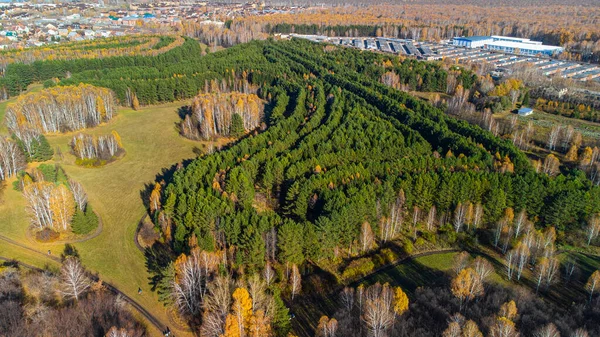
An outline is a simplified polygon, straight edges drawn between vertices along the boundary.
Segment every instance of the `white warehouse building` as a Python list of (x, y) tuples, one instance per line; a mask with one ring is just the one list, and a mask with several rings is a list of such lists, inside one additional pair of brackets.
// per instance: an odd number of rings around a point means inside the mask
[(550, 56), (564, 52), (564, 47), (544, 45), (539, 41), (533, 41), (529, 39), (501, 36), (474, 36), (472, 37), (458, 37), (453, 39), (453, 45), (466, 47), (467, 48), (482, 48), (488, 50), (495, 50), (508, 53), (532, 56), (537, 55), (545, 55)]

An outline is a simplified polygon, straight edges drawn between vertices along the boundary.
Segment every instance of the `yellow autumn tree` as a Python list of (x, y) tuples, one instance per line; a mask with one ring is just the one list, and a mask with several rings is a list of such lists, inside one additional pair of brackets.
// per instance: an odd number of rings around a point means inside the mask
[(241, 335), (237, 321), (235, 316), (231, 314), (230, 314), (226, 317), (225, 328), (224, 333), (219, 336), (221, 337), (241, 337)]
[(518, 314), (518, 310), (516, 304), (513, 300), (510, 301), (505, 303), (500, 307), (499, 316), (504, 317), (505, 317), (510, 320), (512, 320), (516, 318)]
[(403, 290), (399, 287), (394, 288), (394, 311), (397, 315), (401, 315), (408, 310), (409, 304), (409, 300), (407, 296)]
[(585, 147), (582, 154), (580, 159), (580, 163), (579, 163), (581, 168), (585, 169), (591, 166), (593, 158), (593, 151), (591, 147)]
[(245, 335), (250, 326), (250, 322), (252, 315), (252, 301), (250, 296), (248, 292), (245, 288), (237, 288), (234, 292), (232, 296), (233, 297), (232, 314), (236, 321), (240, 335)]
[(271, 327), (269, 317), (265, 315), (263, 310), (257, 310), (252, 316), (250, 320), (250, 328), (249, 337), (268, 337), (272, 335), (271, 331)]
[(50, 199), (50, 206), (52, 213), (53, 222), (56, 229), (66, 231), (70, 225), (73, 216), (75, 212), (75, 201), (72, 193), (66, 186), (61, 184), (54, 188), (51, 193)]
[(121, 138), (117, 131), (113, 130), (111, 133), (116, 141), (119, 148), (123, 148), (123, 146)]
[(132, 99), (132, 108), (137, 111), (140, 107), (140, 104), (136, 94), (134, 92)]
[(461, 307), (463, 303), (472, 299), (476, 296), (483, 294), (483, 286), (474, 269), (470, 268), (465, 268), (452, 280), (451, 285), (451, 292), (461, 301)]
[(100, 116), (101, 120), (105, 120), (106, 116), (106, 110), (104, 101), (101, 96), (96, 96), (96, 108)]
[(152, 213), (156, 212), (161, 206), (160, 198), (161, 196), (161, 186), (159, 183), (155, 183), (154, 189), (152, 191), (150, 197), (150, 209)]
[(569, 162), (576, 162), (578, 158), (578, 150), (576, 146), (574, 145), (572, 146), (571, 146), (569, 150), (565, 156), (565, 160)]

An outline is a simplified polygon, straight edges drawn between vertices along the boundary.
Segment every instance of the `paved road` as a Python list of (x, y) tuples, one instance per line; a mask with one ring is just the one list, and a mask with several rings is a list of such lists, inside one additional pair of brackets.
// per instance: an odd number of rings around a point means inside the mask
[[(166, 331), (167, 326), (161, 322), (138, 303), (114, 286), (103, 281), (104, 286), (114, 294), (119, 295), (128, 303), (137, 310), (153, 325), (162, 332)], [(45, 253), (26, 246), (7, 237), (0, 234), (0, 240), (30, 251), (56, 262), (61, 262), (59, 257), (49, 255)], [(0, 260), (7, 261), (16, 261), (21, 266), (34, 270), (43, 271), (40, 268), (24, 263), (4, 257), (0, 257)], [(95, 276), (90, 277), (95, 281), (99, 281), (99, 278)]]

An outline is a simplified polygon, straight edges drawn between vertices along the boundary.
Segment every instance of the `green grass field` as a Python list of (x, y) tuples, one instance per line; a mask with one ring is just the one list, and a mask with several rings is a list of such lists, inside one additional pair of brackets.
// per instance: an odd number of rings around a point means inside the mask
[[(74, 164), (75, 157), (69, 153), (69, 142), (73, 134), (52, 135), (46, 136), (53, 148), (59, 147), (65, 157), (59, 162), (70, 177), (80, 182), (87, 192), (90, 203), (103, 221), (103, 232), (97, 237), (85, 242), (75, 244), (85, 266), (93, 272), (97, 272), (102, 279), (113, 284), (137, 301), (164, 323), (168, 324), (164, 307), (157, 301), (157, 295), (150, 290), (144, 257), (134, 244), (134, 234), (138, 222), (145, 212), (140, 193), (148, 183), (152, 183), (163, 168), (167, 168), (183, 160), (195, 157), (193, 149), (200, 143), (184, 139), (177, 132), (175, 124), (179, 119), (176, 109), (190, 102), (178, 102), (157, 106), (147, 107), (138, 112), (128, 109), (120, 109), (117, 116), (107, 124), (85, 131), (94, 134), (104, 134), (116, 130), (121, 136), (127, 154), (117, 161), (100, 168), (84, 168)], [(55, 244), (43, 244), (31, 241), (27, 236), (28, 223), (22, 194), (11, 189), (10, 180), (4, 194), (4, 204), (0, 205), (0, 233), (16, 241), (41, 251), (51, 250), (53, 255), (59, 255), (64, 246)], [(43, 267), (48, 259), (0, 240), (0, 255)], [(138, 286), (144, 290), (141, 296), (137, 294)]]

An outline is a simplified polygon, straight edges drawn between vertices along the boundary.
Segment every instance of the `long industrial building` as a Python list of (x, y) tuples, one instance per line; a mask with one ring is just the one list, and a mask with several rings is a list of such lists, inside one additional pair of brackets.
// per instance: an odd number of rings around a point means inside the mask
[(558, 46), (543, 45), (541, 41), (534, 41), (529, 39), (501, 36), (474, 36), (470, 37), (457, 37), (453, 38), (453, 44), (456, 46), (460, 46), (468, 48), (482, 48), (488, 50), (494, 50), (508, 53), (531, 56), (540, 55), (545, 55), (550, 56), (561, 53), (565, 50), (562, 47)]

